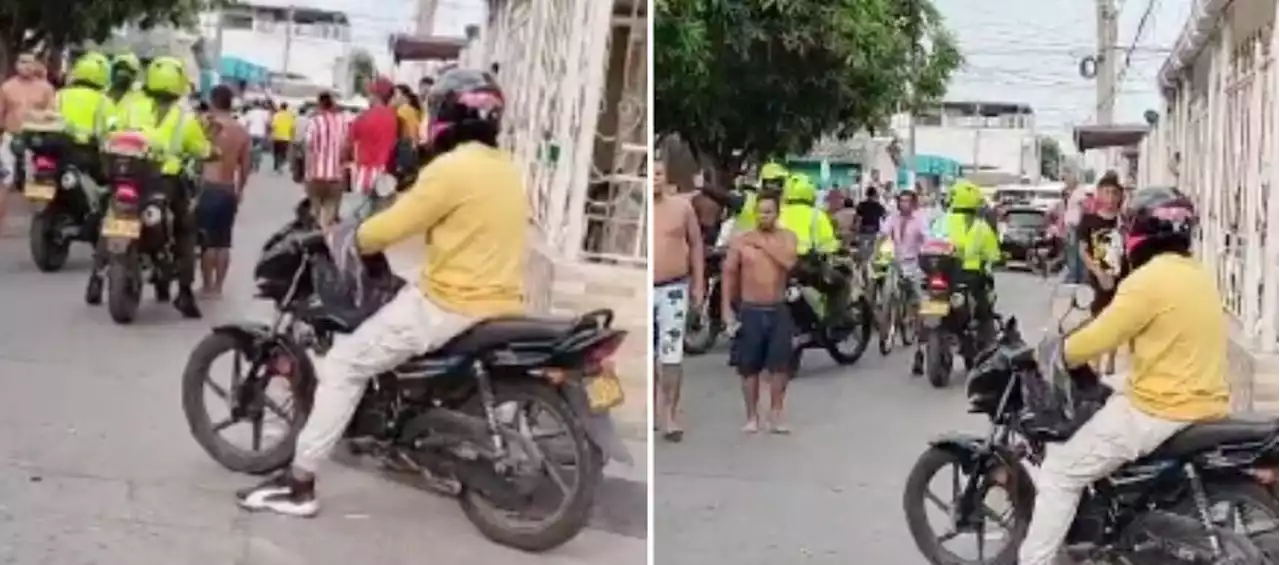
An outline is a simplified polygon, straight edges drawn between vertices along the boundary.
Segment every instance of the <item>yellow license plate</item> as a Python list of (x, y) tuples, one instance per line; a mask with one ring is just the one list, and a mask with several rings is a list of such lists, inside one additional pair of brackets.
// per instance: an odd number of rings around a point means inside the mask
[(53, 200), (57, 191), (56, 187), (50, 184), (34, 183), (28, 183), (24, 189), (24, 196), (29, 199), (33, 200), (48, 201)]
[(925, 301), (920, 304), (919, 311), (921, 315), (936, 316), (946, 315), (949, 311), (949, 303), (942, 301)]
[(620, 379), (611, 367), (606, 367), (602, 373), (586, 379), (586, 390), (590, 409), (594, 412), (599, 413), (607, 411), (624, 403), (625, 398)]
[(131, 239), (136, 239), (140, 237), (141, 227), (140, 221), (135, 219), (128, 219), (116, 218), (108, 216), (103, 221), (101, 234), (105, 237), (111, 237)]

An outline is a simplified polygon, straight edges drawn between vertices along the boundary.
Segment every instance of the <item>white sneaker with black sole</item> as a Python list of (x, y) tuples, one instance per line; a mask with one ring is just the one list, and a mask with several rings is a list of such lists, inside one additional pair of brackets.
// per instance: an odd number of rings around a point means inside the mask
[(284, 471), (254, 487), (237, 492), (237, 502), (241, 508), (252, 511), (269, 511), (284, 515), (296, 517), (313, 517), (319, 512), (319, 505), (315, 495), (314, 480), (306, 481), (299, 481), (288, 471)]

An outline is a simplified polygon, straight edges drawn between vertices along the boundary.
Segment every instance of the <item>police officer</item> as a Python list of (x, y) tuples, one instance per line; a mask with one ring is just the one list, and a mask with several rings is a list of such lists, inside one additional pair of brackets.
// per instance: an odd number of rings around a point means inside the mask
[(972, 292), (979, 324), (979, 340), (985, 345), (995, 336), (994, 283), (991, 269), (1001, 258), (998, 238), (994, 228), (980, 216), (985, 200), (979, 187), (970, 181), (960, 180), (949, 190), (950, 200), (948, 213), (937, 221), (941, 223), (939, 235), (952, 243), (961, 262), (962, 276), (967, 279)]
[[(186, 108), (183, 102), (189, 83), (182, 61), (171, 57), (159, 57), (150, 62), (144, 73), (142, 95), (134, 97), (118, 111), (120, 129), (141, 131), (147, 136), (149, 144), (156, 157), (160, 175), (158, 181), (168, 197), (175, 220), (174, 230), (178, 283), (178, 293), (173, 305), (187, 318), (201, 317), (194, 293), (196, 231), (190, 202), (194, 184), (184, 173), (184, 163), (193, 160), (203, 161), (213, 157), (213, 148), (205, 135), (198, 116)], [(91, 303), (100, 302), (102, 285), (100, 270), (94, 269), (87, 293)]]
[(111, 116), (113, 121), (119, 121), (122, 117), (119, 112), (128, 107), (135, 99), (144, 96), (138, 82), (141, 72), (141, 63), (137, 56), (131, 53), (123, 53), (115, 55), (111, 60), (111, 68), (110, 83), (106, 91), (107, 97), (114, 103), (115, 113)]
[(783, 204), (779, 215), (778, 224), (796, 235), (800, 274), (806, 283), (822, 290), (828, 299), (828, 320), (837, 327), (842, 327), (850, 321), (848, 309), (849, 289), (849, 278), (834, 268), (839, 260), (835, 255), (840, 250), (840, 241), (826, 212), (816, 207), (817, 189), (807, 175), (793, 173), (786, 180), (782, 193)]
[[(65, 148), (64, 158), (79, 170), (87, 174), (99, 185), (105, 184), (98, 149), (100, 143), (109, 126), (109, 121), (114, 112), (114, 104), (104, 93), (110, 78), (110, 63), (104, 55), (96, 52), (87, 52), (77, 59), (67, 76), (67, 85), (58, 91), (56, 101), (56, 110), (63, 125), (69, 144)], [(91, 204), (97, 211), (101, 209), (96, 188), (86, 187)], [(96, 222), (85, 227), (96, 232)]]

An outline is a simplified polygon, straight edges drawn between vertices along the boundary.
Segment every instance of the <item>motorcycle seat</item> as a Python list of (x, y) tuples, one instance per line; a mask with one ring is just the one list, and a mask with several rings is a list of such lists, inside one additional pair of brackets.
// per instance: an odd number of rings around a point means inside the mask
[(1219, 445), (1263, 440), (1276, 437), (1280, 432), (1277, 427), (1280, 423), (1275, 417), (1230, 417), (1220, 420), (1197, 423), (1177, 433), (1153, 452), (1151, 456), (1177, 457), (1190, 455), (1207, 450)]
[(443, 352), (453, 355), (471, 356), (513, 342), (553, 342), (563, 338), (579, 326), (579, 319), (514, 316), (504, 316), (483, 320), (452, 339), (431, 355)]

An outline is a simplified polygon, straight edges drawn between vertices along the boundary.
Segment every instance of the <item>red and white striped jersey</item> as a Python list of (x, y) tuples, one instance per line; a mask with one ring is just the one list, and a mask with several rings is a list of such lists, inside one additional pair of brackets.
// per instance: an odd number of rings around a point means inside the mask
[(305, 166), (307, 180), (339, 181), (345, 176), (342, 155), (347, 138), (347, 121), (340, 112), (327, 112), (319, 111), (307, 123)]

